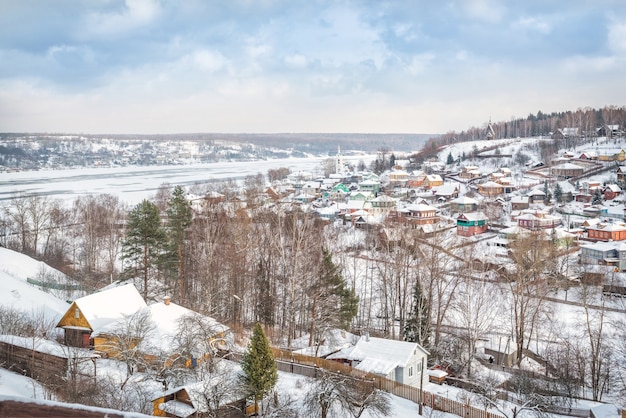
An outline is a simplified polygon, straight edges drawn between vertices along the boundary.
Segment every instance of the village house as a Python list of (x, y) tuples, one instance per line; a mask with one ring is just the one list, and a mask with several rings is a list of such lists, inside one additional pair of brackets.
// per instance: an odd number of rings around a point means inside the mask
[(464, 213), (460, 214), (457, 218), (457, 235), (462, 236), (469, 237), (480, 234), (485, 233), (488, 229), (488, 218), (481, 212), (472, 212), (468, 213)]
[(397, 204), (397, 200), (393, 198), (386, 195), (381, 195), (369, 201), (371, 205), (373, 215), (388, 214), (392, 211), (396, 209)]
[(567, 128), (560, 128), (555, 131), (552, 135), (552, 139), (560, 139), (575, 138), (579, 136), (579, 128), (575, 127), (571, 128), (569, 127)]
[(422, 171), (414, 171), (410, 174), (406, 184), (407, 188), (412, 189), (421, 188), (426, 177), (426, 174)]
[(616, 171), (617, 181), (618, 184), (624, 185), (626, 180), (626, 166), (620, 166), (622, 165), (618, 166)]
[(388, 178), (391, 186), (398, 186), (405, 187), (409, 178), (409, 173), (404, 170), (393, 170), (388, 173)]
[(454, 184), (444, 184), (436, 188), (435, 195), (436, 198), (441, 201), (447, 201), (458, 197), (459, 193), (459, 187)]
[(363, 193), (367, 193), (371, 194), (376, 195), (380, 192), (381, 187), (381, 183), (377, 180), (368, 179), (363, 181), (359, 183), (359, 191)]
[(405, 209), (407, 214), (406, 216), (410, 223), (415, 225), (434, 224), (439, 222), (439, 217), (437, 214), (437, 209), (436, 207), (424, 204), (410, 204)]
[(443, 185), (443, 180), (441, 176), (437, 174), (432, 174), (430, 175), (426, 175), (426, 176), (423, 183), (423, 187), (427, 189), (430, 189)]
[(585, 171), (584, 167), (573, 163), (564, 163), (551, 167), (550, 168), (550, 174), (558, 178), (565, 179), (582, 175)]
[(371, 337), (365, 335), (360, 338), (355, 345), (343, 349), (327, 357), (327, 359), (334, 360), (351, 366), (362, 371), (379, 375), (403, 384), (420, 387), (428, 383), (427, 362), (428, 352), (417, 343)]
[(128, 284), (120, 286), (111, 287), (75, 300), (70, 306), (68, 310), (56, 326), (64, 330), (64, 345), (86, 348), (94, 347), (95, 343), (92, 339), (92, 333), (99, 333), (112, 322), (120, 321), (126, 316), (147, 308), (147, 305), (133, 284)]
[(626, 239), (626, 226), (622, 223), (616, 223), (610, 222), (608, 223), (600, 223), (587, 227), (587, 236), (590, 240), (599, 241), (621, 241)]
[(597, 242), (595, 243), (585, 244), (581, 246), (580, 259), (582, 264), (599, 265), (611, 266), (620, 271), (626, 270), (626, 244), (623, 242)]
[(514, 196), (511, 200), (511, 210), (513, 211), (517, 211), (527, 209), (529, 208), (529, 197), (527, 196)]
[(616, 184), (609, 184), (604, 187), (604, 191), (603, 196), (604, 200), (612, 200), (614, 199), (621, 194), (621, 188)]
[(539, 189), (533, 189), (527, 193), (528, 198), (530, 204), (539, 203), (543, 203), (546, 197), (546, 193)]
[(467, 180), (480, 177), (482, 175), (481, 174), (478, 167), (476, 166), (465, 166), (461, 168), (461, 172), (459, 173), (459, 177)]
[(468, 197), (464, 195), (450, 201), (450, 213), (471, 212), (475, 212), (478, 208), (478, 201), (474, 199)]
[(516, 221), (518, 226), (531, 230), (541, 229), (554, 228), (561, 225), (562, 219), (556, 216), (536, 211), (532, 213), (524, 213), (516, 217)]
[(322, 186), (321, 182), (317, 181), (308, 181), (303, 184), (301, 188), (301, 194), (312, 196), (315, 198), (319, 197), (321, 193), (321, 186)]
[(492, 181), (488, 181), (484, 183), (478, 184), (478, 193), (484, 196), (489, 197), (496, 197), (501, 195), (505, 193), (505, 186), (499, 183)]

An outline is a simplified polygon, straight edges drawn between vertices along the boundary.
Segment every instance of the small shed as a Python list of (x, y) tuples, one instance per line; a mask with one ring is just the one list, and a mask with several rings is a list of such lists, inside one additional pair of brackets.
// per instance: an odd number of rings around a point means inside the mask
[(439, 369), (430, 369), (429, 371), (428, 369), (429, 382), (434, 383), (441, 385), (441, 384), (445, 383), (448, 373), (443, 370)]

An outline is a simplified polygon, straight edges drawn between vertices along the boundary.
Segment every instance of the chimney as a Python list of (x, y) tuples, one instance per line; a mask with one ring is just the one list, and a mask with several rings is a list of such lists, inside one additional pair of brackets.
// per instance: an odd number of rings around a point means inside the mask
[(170, 305), (171, 297), (169, 296), (164, 296), (163, 298), (163, 302), (166, 306)]

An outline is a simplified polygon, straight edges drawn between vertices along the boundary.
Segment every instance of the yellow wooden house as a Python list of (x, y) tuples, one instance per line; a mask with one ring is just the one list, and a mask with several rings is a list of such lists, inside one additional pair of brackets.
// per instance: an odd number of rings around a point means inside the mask
[(133, 284), (110, 287), (95, 293), (75, 300), (56, 326), (63, 329), (65, 345), (86, 348), (94, 347), (96, 351), (103, 342), (103, 337), (93, 339), (93, 335), (97, 335), (110, 324), (121, 320), (125, 317), (147, 307), (146, 303)]

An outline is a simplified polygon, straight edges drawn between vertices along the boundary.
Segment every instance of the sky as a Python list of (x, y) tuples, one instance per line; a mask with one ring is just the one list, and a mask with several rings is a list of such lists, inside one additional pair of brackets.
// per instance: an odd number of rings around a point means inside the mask
[(574, 110), (587, 106), (624, 105), (626, 48), (626, 2), (619, 0), (441, 0), (387, 1), (265, 0), (0, 0), (0, 132), (129, 133), (141, 134), (207, 132), (240, 133), (313, 132), (396, 133), (442, 133), (530, 115), (530, 113)]

